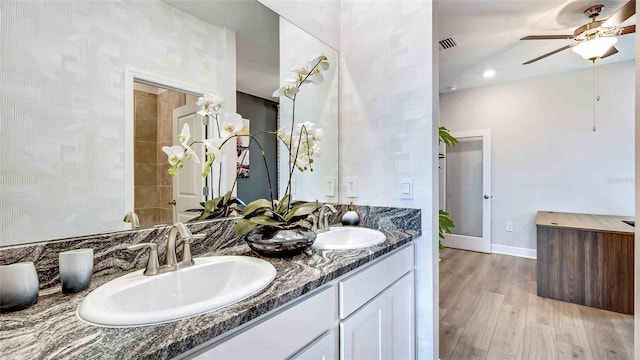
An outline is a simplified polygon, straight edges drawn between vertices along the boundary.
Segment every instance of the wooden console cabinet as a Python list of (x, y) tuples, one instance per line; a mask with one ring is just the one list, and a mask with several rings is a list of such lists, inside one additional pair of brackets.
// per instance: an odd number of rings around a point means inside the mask
[(632, 315), (634, 311), (634, 228), (622, 221), (634, 221), (631, 217), (544, 212), (540, 211), (537, 217), (537, 294), (541, 296)]

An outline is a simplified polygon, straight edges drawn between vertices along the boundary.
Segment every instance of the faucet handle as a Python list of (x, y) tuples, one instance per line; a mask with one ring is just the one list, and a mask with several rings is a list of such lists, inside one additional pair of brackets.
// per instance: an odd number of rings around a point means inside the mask
[(127, 247), (127, 250), (134, 251), (143, 249), (148, 248), (150, 249), (149, 257), (147, 263), (145, 271), (142, 273), (145, 275), (153, 275), (157, 273), (159, 268), (159, 262), (158, 257), (157, 244), (153, 243), (141, 243), (137, 244), (131, 245)]
[(189, 236), (182, 239), (183, 243), (182, 256), (180, 264), (185, 265), (185, 264), (192, 265), (194, 264), (191, 251), (190, 242), (193, 239), (202, 239), (206, 238), (206, 234), (196, 234)]

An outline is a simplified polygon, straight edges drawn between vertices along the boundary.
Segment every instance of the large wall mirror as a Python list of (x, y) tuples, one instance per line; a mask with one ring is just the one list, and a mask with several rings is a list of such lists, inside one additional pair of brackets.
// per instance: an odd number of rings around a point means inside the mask
[[(190, 0), (108, 1), (51, 1), (37, 2), (10, 0), (3, 2), (3, 21), (0, 25), (1, 44), (0, 111), (0, 246), (131, 229), (122, 219), (129, 211), (137, 212), (142, 227), (186, 221), (198, 214), (188, 211), (217, 194), (218, 183), (224, 192), (230, 189), (240, 172), (234, 191), (239, 199), (247, 203), (259, 198), (269, 198), (267, 171), (272, 175), (271, 192), (282, 194), (287, 181), (287, 156), (284, 148), (269, 133), (291, 125), (292, 107), (288, 98), (272, 98), (272, 92), (293, 75), (289, 70), (305, 63), (311, 58), (324, 53), (331, 65), (322, 84), (301, 89), (295, 111), (296, 122), (312, 121), (324, 131), (313, 172), (295, 173), (292, 194), (296, 200), (331, 202), (338, 201), (338, 52), (255, 0), (225, 1)], [(264, 148), (266, 167), (261, 152), (240, 142), (229, 144), (234, 149), (223, 160), (222, 170), (202, 179), (200, 164), (186, 163), (176, 178), (169, 175), (167, 158), (161, 148), (175, 143), (180, 128), (187, 122), (194, 136), (206, 136), (208, 131), (198, 115), (197, 98), (214, 92), (225, 99), (225, 111), (242, 114), (247, 132), (257, 136)]]

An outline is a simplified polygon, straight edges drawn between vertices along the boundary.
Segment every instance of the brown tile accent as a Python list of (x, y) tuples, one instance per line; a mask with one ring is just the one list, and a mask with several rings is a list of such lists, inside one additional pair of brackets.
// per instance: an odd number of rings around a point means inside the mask
[(141, 227), (145, 227), (157, 224), (157, 213), (156, 208), (136, 208), (135, 211), (138, 216), (140, 221)]
[(134, 204), (136, 208), (147, 208), (156, 207), (157, 201), (158, 203), (156, 185), (140, 185), (134, 187), (135, 195)]
[(173, 179), (172, 177), (168, 172), (169, 165), (168, 164), (161, 164), (156, 166), (157, 178), (157, 184), (161, 186), (168, 186), (171, 188), (173, 183)]
[[(153, 164), (157, 162), (158, 151), (156, 150), (157, 142), (135, 141), (134, 146), (134, 161), (137, 165), (137, 163)], [(163, 153), (161, 153), (163, 157), (167, 156)]]
[(135, 164), (134, 181), (134, 185), (157, 185), (157, 165), (151, 164), (137, 163), (139, 164)]
[(172, 224), (173, 222), (173, 213), (172, 209), (166, 209), (156, 208), (156, 220), (158, 224)]
[(134, 106), (135, 104), (134, 113), (134, 117), (137, 119), (143, 119), (156, 121), (157, 117), (157, 100), (149, 97), (143, 96), (138, 97), (134, 97)]
[(158, 122), (154, 120), (145, 120), (141, 118), (135, 118), (135, 130), (134, 139), (141, 141), (157, 141), (158, 133)]
[(156, 186), (157, 192), (157, 197), (159, 202), (158, 205), (159, 208), (170, 208), (169, 201), (170, 203), (173, 199), (173, 188), (170, 186)]

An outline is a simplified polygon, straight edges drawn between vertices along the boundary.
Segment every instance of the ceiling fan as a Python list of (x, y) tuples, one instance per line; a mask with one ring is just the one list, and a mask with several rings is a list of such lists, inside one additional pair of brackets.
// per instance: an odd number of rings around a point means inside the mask
[(636, 7), (635, 0), (631, 0), (619, 9), (611, 16), (605, 20), (599, 20), (597, 19), (605, 5), (597, 5), (587, 8), (584, 13), (591, 21), (579, 27), (575, 30), (573, 35), (532, 35), (524, 37), (520, 40), (574, 40), (574, 42), (563, 47), (523, 63), (524, 66), (535, 62), (570, 48), (587, 60), (594, 61), (599, 58), (601, 59), (616, 54), (618, 51), (614, 45), (617, 41), (617, 36), (634, 33), (637, 26), (633, 25), (618, 27), (624, 22), (636, 13)]

